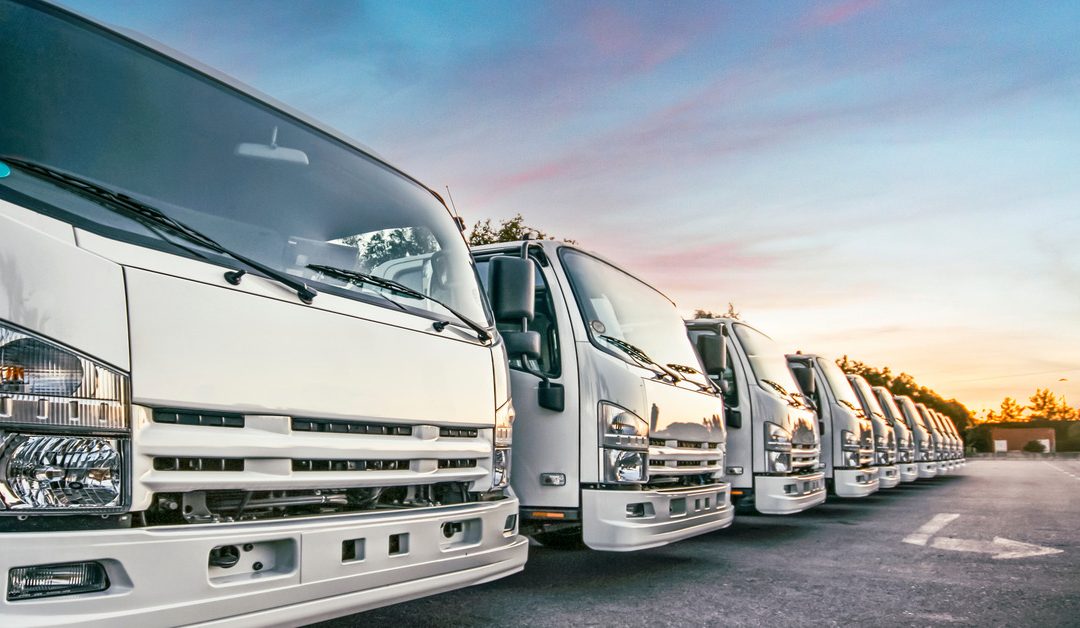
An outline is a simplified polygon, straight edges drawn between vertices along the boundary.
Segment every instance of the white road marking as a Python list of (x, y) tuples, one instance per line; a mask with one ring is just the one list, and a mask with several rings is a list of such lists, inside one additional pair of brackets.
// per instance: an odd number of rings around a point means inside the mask
[(1075, 479), (1080, 480), (1080, 475), (1077, 475), (1071, 472), (1057, 466), (1047, 461), (1042, 461), (1047, 465), (1054, 469), (1059, 471)]
[(993, 559), (1008, 559), (1023, 558), (1061, 553), (1063, 550), (1045, 547), (1011, 540), (996, 536), (992, 541), (938, 537), (933, 539), (931, 546), (937, 549), (968, 552), (986, 553), (991, 554)]
[(904, 538), (902, 542), (918, 545), (926, 545), (931, 537), (961, 515), (957, 514), (947, 513), (939, 513), (930, 519), (927, 523), (922, 526), (914, 533)]

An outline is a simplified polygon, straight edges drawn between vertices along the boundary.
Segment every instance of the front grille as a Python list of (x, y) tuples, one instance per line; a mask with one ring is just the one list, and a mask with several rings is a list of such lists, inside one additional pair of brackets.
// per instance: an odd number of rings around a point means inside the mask
[(292, 423), (292, 431), (305, 432), (319, 432), (403, 436), (411, 436), (413, 427), (400, 425), (354, 422), (319, 419), (305, 419), (293, 418)]
[(221, 458), (170, 457), (155, 457), (153, 463), (154, 469), (158, 471), (221, 471), (232, 472), (245, 471), (245, 459)]
[(677, 467), (699, 467), (706, 466), (707, 462), (705, 461), (695, 461), (683, 460), (679, 460), (675, 463)]
[(445, 469), (474, 468), (477, 466), (477, 459), (444, 459), (438, 461), (438, 469)]
[(393, 471), (409, 469), (409, 460), (342, 460), (320, 459), (293, 459), (292, 464), (292, 470), (300, 472), (337, 471)]
[(241, 415), (207, 413), (179, 410), (155, 409), (153, 413), (153, 422), (186, 425), (240, 428), (245, 427), (245, 418)]

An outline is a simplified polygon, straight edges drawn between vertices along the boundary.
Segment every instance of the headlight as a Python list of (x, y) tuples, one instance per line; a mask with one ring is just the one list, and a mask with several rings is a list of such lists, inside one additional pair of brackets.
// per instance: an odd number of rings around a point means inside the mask
[(851, 450), (845, 449), (842, 453), (843, 466), (848, 467), (860, 467), (860, 453), (858, 449)]
[(858, 451), (860, 447), (858, 440), (853, 432), (848, 430), (844, 430), (841, 432), (842, 442), (842, 449), (845, 451)]
[(886, 449), (886, 439), (884, 435), (877, 435), (875, 438), (875, 449), (882, 450)]
[(775, 423), (769, 422), (765, 422), (764, 426), (765, 442), (765, 449), (769, 451), (784, 451), (789, 452), (791, 449), (791, 437), (790, 432)]
[(508, 448), (496, 448), (493, 453), (492, 466), (492, 489), (501, 489), (506, 488), (510, 481), (511, 459), (511, 450)]
[(649, 424), (631, 411), (611, 403), (602, 401), (599, 405), (599, 417), (601, 440), (602, 446), (629, 449), (648, 449)]
[(766, 472), (771, 473), (787, 473), (791, 471), (791, 453), (780, 451), (767, 451)]
[(77, 510), (114, 511), (122, 509), (124, 493), (122, 479), (124, 462), (121, 441), (117, 439), (97, 437), (7, 434), (0, 441), (0, 469), (5, 481), (0, 484), (0, 500), (3, 508), (13, 511), (64, 511)]
[(609, 449), (604, 449), (605, 478), (608, 483), (627, 484), (639, 484), (648, 481), (647, 452)]
[(128, 378), (123, 374), (48, 340), (0, 322), (0, 427), (5, 425), (42, 426), (111, 431), (122, 431), (128, 428)]

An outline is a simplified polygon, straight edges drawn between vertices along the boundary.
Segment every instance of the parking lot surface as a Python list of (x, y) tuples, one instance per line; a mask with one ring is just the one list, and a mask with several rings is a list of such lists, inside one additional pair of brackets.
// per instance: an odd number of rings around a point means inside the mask
[(319, 626), (720, 626), (900, 626), (1080, 625), (1080, 462), (1059, 460), (976, 460), (956, 475), (908, 484), (858, 500), (831, 499), (821, 507), (788, 517), (741, 516), (731, 528), (662, 548), (629, 554), (558, 550), (533, 546), (524, 572), (496, 582), (325, 622)]

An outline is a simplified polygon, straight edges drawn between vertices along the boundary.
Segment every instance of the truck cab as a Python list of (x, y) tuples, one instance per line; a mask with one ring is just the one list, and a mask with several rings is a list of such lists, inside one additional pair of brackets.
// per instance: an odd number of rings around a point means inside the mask
[[(868, 496), (879, 489), (879, 469), (873, 466), (874, 456), (874, 441), (873, 424), (862, 409), (852, 387), (835, 361), (818, 355), (798, 353), (787, 355), (788, 364), (804, 395), (811, 398), (818, 410), (822, 440), (822, 457), (826, 481), (836, 496), (856, 498)], [(808, 382), (816, 382), (812, 388)]]
[(819, 467), (821, 443), (816, 414), (810, 399), (802, 394), (789, 369), (784, 355), (772, 339), (746, 323), (728, 318), (688, 320), (687, 328), (709, 376), (723, 393), (725, 418), (727, 429), (727, 477), (737, 504), (743, 504), (764, 514), (790, 514), (800, 512), (826, 501), (825, 474)]
[(939, 476), (948, 475), (952, 469), (952, 465), (949, 459), (949, 452), (950, 446), (949, 441), (943, 429), (939, 424), (932, 411), (921, 402), (915, 405), (924, 422), (928, 427), (932, 434), (934, 453)]
[(950, 418), (939, 411), (933, 410), (935, 418), (939, 426), (945, 434), (949, 444), (949, 450), (948, 454), (952, 470), (957, 470), (961, 465), (961, 459), (963, 455), (963, 447), (962, 440), (957, 431), (955, 425)]
[(918, 470), (916, 462), (916, 449), (914, 433), (907, 425), (902, 413), (897, 405), (891, 392), (883, 386), (874, 386), (872, 391), (882, 409), (895, 432), (897, 445), (897, 461), (899, 469), (901, 482), (912, 482), (918, 479)]
[(529, 542), (518, 532), (518, 502), (507, 489), (512, 413), (505, 352), (460, 230), (439, 195), (350, 139), (218, 73), (133, 34), (118, 32), (53, 5), (2, 0), (0, 4), (0, 120), (0, 546), (0, 570), (6, 587), (0, 606), (5, 625), (169, 625), (215, 623), (297, 625), (493, 580), (522, 570)]
[(516, 417), (514, 439), (512, 488), (521, 501), (522, 527), (544, 544), (559, 545), (580, 542), (596, 550), (629, 551), (655, 547), (729, 526), (734, 517), (729, 485), (724, 481), (725, 433), (723, 403), (699, 363), (675, 305), (660, 292), (610, 262), (571, 245), (552, 241), (527, 241), (474, 247), (473, 254), (495, 302), (503, 301), (496, 284), (504, 266), (514, 258), (529, 260), (535, 269), (531, 279), (513, 289), (535, 300), (531, 317), (509, 309), (497, 315), (499, 328), (508, 346)]
[(900, 484), (900, 474), (898, 464), (898, 446), (895, 431), (866, 380), (860, 375), (848, 374), (847, 377), (864, 412), (872, 421), (874, 433), (874, 464), (879, 470), (880, 488), (892, 488)]
[(932, 429), (925, 422), (923, 415), (919, 411), (914, 401), (906, 395), (896, 395), (894, 399), (900, 411), (905, 423), (912, 432), (914, 438), (916, 467), (919, 479), (927, 479), (935, 477), (938, 473), (938, 464), (935, 457), (934, 441)]

